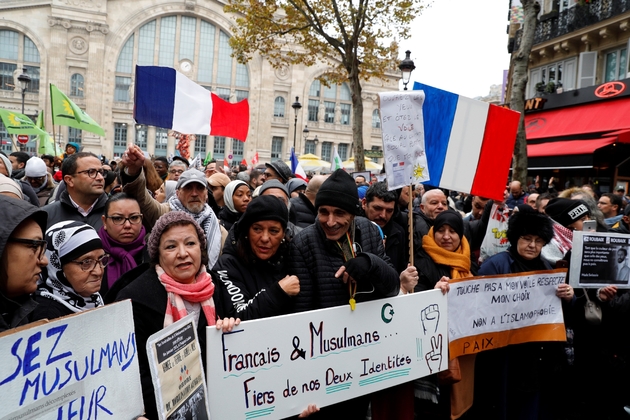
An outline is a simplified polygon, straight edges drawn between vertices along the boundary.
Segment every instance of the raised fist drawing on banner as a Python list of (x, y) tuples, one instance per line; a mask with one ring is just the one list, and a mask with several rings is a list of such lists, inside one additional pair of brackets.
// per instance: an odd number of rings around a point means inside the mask
[(425, 335), (430, 334), (436, 333), (438, 328), (440, 315), (439, 306), (436, 304), (431, 304), (422, 310), (420, 314), (420, 319), (422, 322), (423, 329)]

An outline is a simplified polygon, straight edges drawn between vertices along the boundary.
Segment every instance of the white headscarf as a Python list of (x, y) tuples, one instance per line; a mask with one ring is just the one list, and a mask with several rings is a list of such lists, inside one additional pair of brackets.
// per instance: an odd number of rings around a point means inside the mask
[(240, 185), (248, 185), (243, 181), (239, 180), (235, 180), (228, 183), (225, 188), (224, 193), (224, 201), (225, 205), (230, 211), (234, 213), (238, 213), (234, 206), (233, 197), (234, 192), (237, 190)]

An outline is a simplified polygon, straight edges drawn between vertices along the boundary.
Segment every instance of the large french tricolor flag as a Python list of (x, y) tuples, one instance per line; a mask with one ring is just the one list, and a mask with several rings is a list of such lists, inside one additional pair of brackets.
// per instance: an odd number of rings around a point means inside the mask
[(184, 134), (199, 134), (230, 137), (245, 141), (247, 137), (249, 126), (249, 107), (247, 99), (234, 104), (227, 102), (172, 68), (153, 66), (136, 66), (134, 117), (137, 123), (171, 129)]
[(425, 139), (425, 147), (430, 179), (424, 183), (493, 199), (502, 200), (514, 149), (520, 113), (505, 108), (468, 98), (416, 82), (413, 89), (425, 91), (425, 101), (422, 109), (423, 115)]

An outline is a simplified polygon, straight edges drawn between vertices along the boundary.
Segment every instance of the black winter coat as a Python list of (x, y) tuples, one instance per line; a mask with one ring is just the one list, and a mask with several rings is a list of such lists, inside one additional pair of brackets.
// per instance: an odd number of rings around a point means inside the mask
[(72, 203), (68, 192), (64, 191), (61, 195), (59, 200), (45, 206), (42, 209), (48, 213), (48, 228), (59, 222), (69, 220), (82, 222), (92, 226), (97, 232), (102, 226), (102, 221), (101, 217), (108, 199), (108, 197), (106, 193), (101, 194), (87, 218), (83, 216)]
[[(334, 276), (337, 270), (345, 263), (341, 251), (336, 243), (327, 239), (320, 223), (316, 223), (303, 230), (293, 238), (290, 249), (290, 260), (288, 272), (297, 275), (300, 281), (300, 291), (295, 301), (295, 311), (299, 312), (348, 304), (349, 296), (348, 286)], [(357, 255), (364, 254), (370, 259), (368, 274), (365, 279), (357, 279), (357, 302), (368, 301), (397, 295), (400, 287), (399, 277), (385, 252), (380, 234), (376, 226), (368, 220), (362, 217), (355, 217), (356, 231), (355, 242), (358, 246)]]
[(310, 226), (315, 222), (317, 214), (314, 206), (308, 198), (303, 194), (299, 194), (298, 196), (290, 199), (290, 205), (289, 220), (298, 227), (303, 228)]
[[(167, 292), (159, 280), (155, 269), (151, 268), (145, 272), (118, 293), (115, 300), (120, 301), (131, 298), (137, 348), (145, 350), (149, 336), (163, 329), (167, 300)], [(153, 385), (146, 351), (138, 351), (138, 359), (140, 371), (140, 376), (146, 417), (151, 420), (158, 420), (158, 416)], [(201, 354), (205, 364), (206, 335), (205, 328), (208, 324), (203, 312), (201, 311), (197, 329)], [(215, 308), (218, 315), (223, 317), (220, 308), (219, 300), (215, 298)]]
[(219, 223), (222, 226), (228, 231), (230, 230), (234, 223), (238, 221), (242, 215), (242, 213), (234, 212), (230, 211), (226, 206), (221, 209), (218, 215)]
[(223, 253), (213, 268), (218, 277), (215, 281), (218, 293), (215, 291), (216, 299), (220, 299), (228, 317), (234, 317), (243, 320), (255, 319), (286, 314), (291, 310), (292, 298), (279, 286), (278, 281), (283, 279), (287, 274), (285, 267), (288, 250), (286, 243), (281, 244), (275, 256), (266, 262), (253, 257), (251, 261), (244, 261), (239, 258), (236, 250), (237, 242), (232, 228), (224, 246)]
[(38, 295), (34, 295), (33, 298), (37, 304), (31, 316), (31, 321), (35, 321), (45, 319), (51, 320), (73, 314), (74, 312), (64, 305), (57, 301)]

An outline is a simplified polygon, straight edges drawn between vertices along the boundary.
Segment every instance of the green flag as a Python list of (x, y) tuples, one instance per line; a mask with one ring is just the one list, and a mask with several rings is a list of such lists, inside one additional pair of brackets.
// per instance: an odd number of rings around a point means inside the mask
[(41, 135), (47, 133), (37, 127), (30, 118), (23, 114), (0, 108), (0, 116), (9, 134), (24, 135)]
[[(38, 152), (39, 155), (45, 154), (55, 156), (55, 148), (53, 139), (47, 133), (44, 135), (39, 135), (38, 138), (39, 143)], [(44, 112), (43, 110), (39, 113), (36, 124), (38, 128), (45, 132), (44, 116)]]
[(338, 154), (337, 147), (338, 146), (334, 146), (334, 153), (333, 158), (331, 164), (331, 172), (334, 172), (335, 170), (343, 168), (343, 165), (341, 160)]
[(210, 150), (207, 154), (205, 159), (203, 163), (205, 170), (205, 168), (212, 159), (212, 153)]
[(101, 136), (105, 136), (104, 130), (84, 111), (74, 103), (54, 85), (50, 84), (51, 101), (52, 117), (53, 125), (59, 125), (68, 126), (91, 132)]

